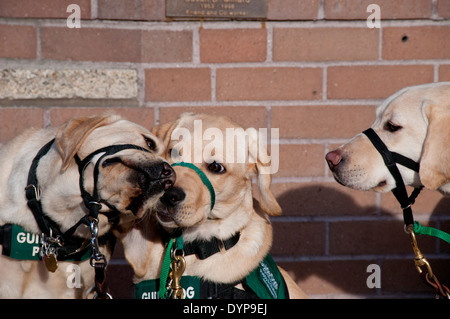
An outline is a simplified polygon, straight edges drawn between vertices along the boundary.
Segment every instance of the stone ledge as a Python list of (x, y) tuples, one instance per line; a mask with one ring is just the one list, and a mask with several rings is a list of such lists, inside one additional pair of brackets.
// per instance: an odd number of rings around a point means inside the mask
[(66, 69), (62, 70), (46, 69), (4, 69), (0, 71), (0, 99), (18, 100), (39, 99), (123, 99), (137, 99), (138, 91), (138, 78), (136, 70), (126, 69)]

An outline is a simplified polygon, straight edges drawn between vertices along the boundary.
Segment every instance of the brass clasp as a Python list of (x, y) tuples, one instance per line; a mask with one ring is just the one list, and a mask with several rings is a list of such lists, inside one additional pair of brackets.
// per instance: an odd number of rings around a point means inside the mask
[(430, 279), (434, 278), (434, 275), (430, 265), (428, 261), (419, 249), (416, 237), (412, 225), (409, 225), (406, 229), (406, 230), (410, 237), (410, 239), (415, 256), (414, 263), (415, 261), (415, 266), (420, 275), (423, 271), (424, 270), (420, 267), (426, 267), (426, 272), (427, 270), (426, 276)]
[(182, 275), (184, 272), (186, 267), (186, 263), (184, 257), (180, 255), (175, 255), (172, 259), (170, 272), (169, 275), (172, 281), (171, 282), (170, 286), (172, 293), (172, 298), (175, 299), (184, 299), (184, 292), (180, 282)]

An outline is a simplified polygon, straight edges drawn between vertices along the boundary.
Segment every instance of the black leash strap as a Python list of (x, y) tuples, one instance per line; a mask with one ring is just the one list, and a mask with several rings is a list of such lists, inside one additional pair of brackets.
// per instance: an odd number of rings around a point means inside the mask
[(420, 164), (400, 154), (390, 151), (371, 127), (362, 133), (366, 135), (383, 158), (385, 164), (396, 182), (396, 187), (392, 191), (399, 203), (403, 211), (404, 222), (406, 226), (415, 224), (411, 208), (411, 205), (414, 203), (415, 199), (420, 192), (422, 187), (415, 189), (409, 198), (407, 192), (403, 179), (397, 166), (397, 163), (418, 172), (420, 168)]

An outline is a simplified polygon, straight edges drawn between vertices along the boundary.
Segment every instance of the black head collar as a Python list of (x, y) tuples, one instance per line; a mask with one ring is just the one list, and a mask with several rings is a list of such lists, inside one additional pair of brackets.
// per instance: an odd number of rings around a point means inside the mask
[[(39, 183), (37, 177), (37, 169), (40, 159), (48, 153), (56, 139), (53, 139), (40, 149), (40, 150), (33, 160), (29, 171), (27, 183), (25, 190), (28, 205), (32, 212), (41, 232), (48, 237), (59, 238), (61, 247), (62, 254), (58, 253), (58, 259), (62, 260), (69, 255), (80, 248), (85, 239), (74, 238), (72, 235), (81, 224), (90, 225), (90, 219), (97, 219), (100, 212), (100, 208), (102, 203), (111, 208), (110, 212), (101, 213), (106, 215), (111, 223), (118, 222), (120, 212), (112, 205), (101, 199), (98, 194), (97, 185), (99, 170), (99, 165), (102, 159), (106, 156), (114, 154), (125, 149), (134, 149), (147, 152), (151, 151), (139, 146), (130, 144), (108, 146), (95, 151), (82, 160), (76, 155), (74, 156), (79, 168), (80, 177), (79, 181), (81, 196), (85, 205), (89, 211), (88, 215), (84, 216), (74, 225), (63, 234), (58, 225), (45, 214), (43, 212), (40, 197)], [(94, 166), (94, 189), (92, 195), (87, 192), (84, 187), (84, 171), (95, 155), (103, 153)], [(70, 244), (71, 248), (67, 247)]]
[(413, 160), (395, 152), (391, 152), (372, 128), (369, 128), (363, 132), (369, 139), (382, 157), (386, 166), (395, 180), (397, 186), (392, 191), (394, 195), (400, 204), (403, 211), (404, 222), (406, 226), (415, 224), (412, 213), (411, 206), (415, 201), (415, 199), (418, 195), (423, 187), (415, 188), (410, 197), (408, 196), (404, 182), (396, 164), (399, 164), (419, 173), (420, 163), (413, 161)]
[[(123, 144), (121, 145), (114, 145), (105, 147), (97, 150), (87, 156), (82, 161), (76, 153), (75, 158), (78, 167), (80, 176), (79, 183), (82, 198), (85, 206), (89, 209), (91, 217), (97, 218), (101, 205), (104, 204), (112, 210), (108, 213), (103, 213), (111, 223), (117, 223), (120, 213), (113, 205), (104, 200), (99, 197), (97, 186), (99, 171), (99, 165), (104, 157), (114, 154), (126, 149), (134, 149), (147, 152), (151, 151), (136, 145), (128, 144)], [(94, 181), (94, 187), (92, 195), (87, 192), (84, 186), (84, 172), (86, 168), (95, 156), (104, 152), (99, 158), (95, 164), (93, 177)]]

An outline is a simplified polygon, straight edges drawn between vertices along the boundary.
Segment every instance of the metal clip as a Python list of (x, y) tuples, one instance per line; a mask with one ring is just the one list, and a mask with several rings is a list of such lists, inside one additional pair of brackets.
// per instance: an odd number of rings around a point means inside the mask
[(100, 252), (98, 242), (98, 219), (94, 218), (93, 218), (90, 223), (91, 240), (92, 252), (90, 259), (90, 264), (93, 268), (97, 262), (102, 262), (104, 263), (106, 268), (107, 262), (106, 257)]
[(171, 295), (173, 299), (184, 299), (184, 292), (180, 282), (182, 275), (184, 272), (186, 267), (186, 263), (184, 257), (179, 255), (175, 255), (171, 263), (171, 269), (169, 275), (172, 281), (171, 281), (170, 285), (171, 291)]
[(430, 265), (428, 261), (425, 257), (420, 250), (418, 246), (416, 237), (412, 225), (409, 225), (406, 229), (406, 230), (410, 236), (410, 239), (415, 256), (414, 263), (415, 261), (415, 266), (420, 275), (423, 271), (421, 267), (425, 266), (427, 271), (426, 275), (427, 275), (428, 278), (433, 279), (434, 275)]

